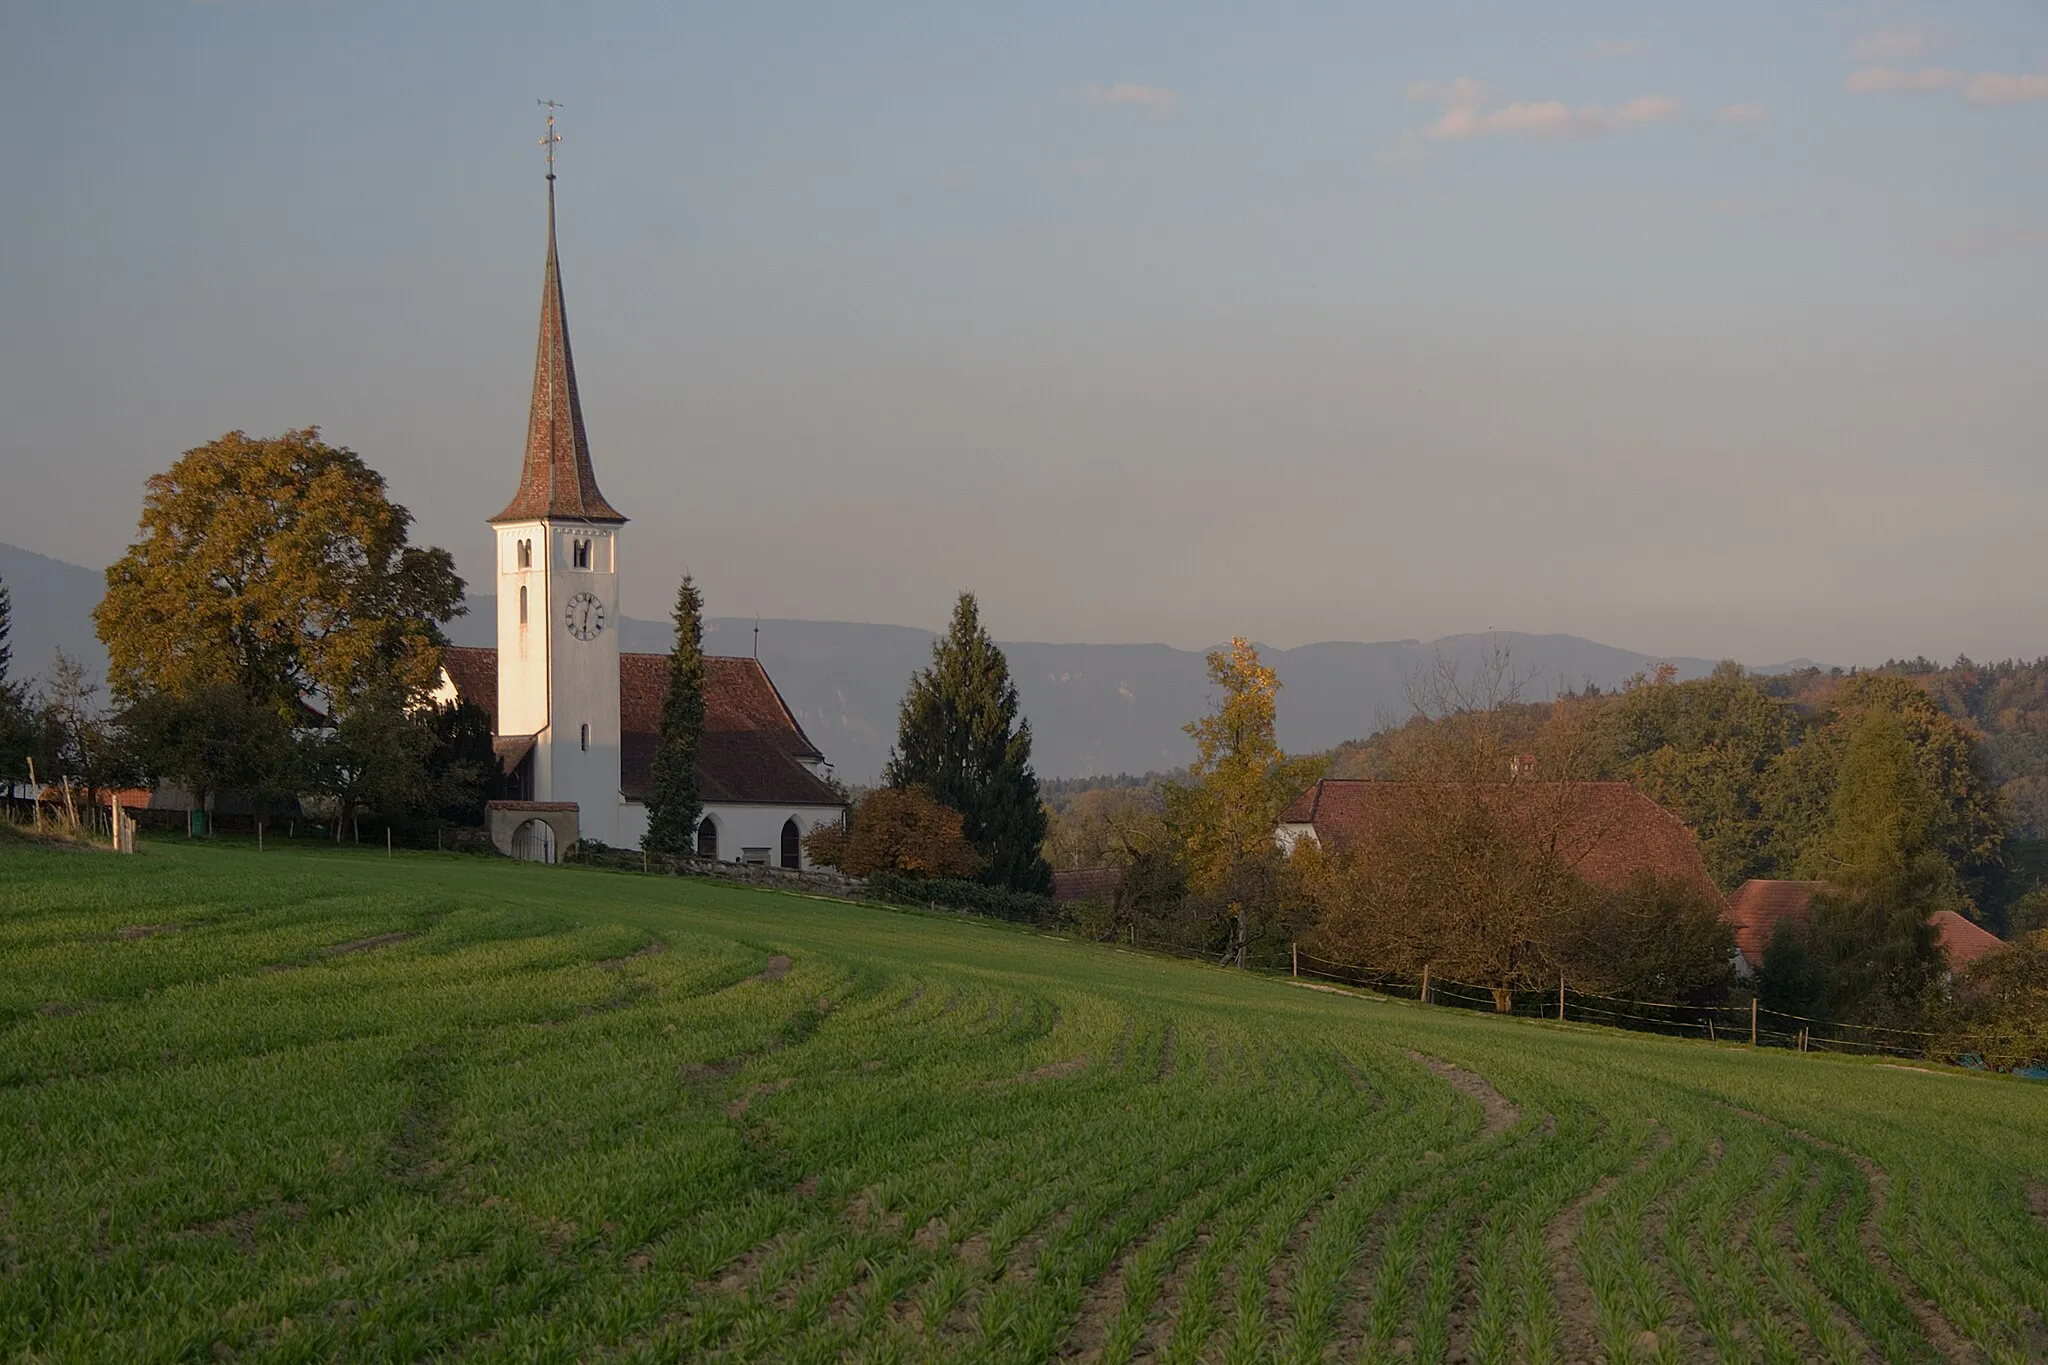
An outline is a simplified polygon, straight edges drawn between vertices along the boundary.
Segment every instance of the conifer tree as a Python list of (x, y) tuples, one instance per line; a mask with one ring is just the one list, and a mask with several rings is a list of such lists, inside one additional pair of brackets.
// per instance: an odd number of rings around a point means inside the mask
[(683, 855), (695, 852), (695, 834), (701, 815), (701, 796), (697, 781), (697, 763), (706, 710), (701, 594), (687, 573), (680, 583), (673, 615), (675, 642), (669, 655), (667, 688), (661, 710), (659, 740), (653, 762), (651, 788), (647, 803), (649, 825), (641, 843), (648, 852)]
[(1825, 1007), (1831, 1017), (1916, 1027), (1926, 991), (1941, 970), (1940, 952), (1929, 916), (1940, 909), (1961, 909), (1966, 905), (1940, 835), (1940, 807), (1923, 782), (1903, 720), (1889, 710), (1875, 709), (1861, 720), (1845, 747), (1834, 797), (1832, 829), (1808, 869), (1830, 883), (1814, 904), (1812, 932), (1827, 974)]
[(1018, 717), (1018, 695), (1004, 656), (980, 624), (975, 596), (961, 593), (947, 634), (935, 643), (931, 664), (915, 674), (900, 707), (898, 740), (884, 775), (889, 787), (921, 787), (944, 806), (962, 813), (964, 833), (985, 861), (984, 881), (1024, 891), (1049, 892), (1052, 872), (1040, 853), (1047, 822), (1030, 762), (1031, 736), (1029, 722)]

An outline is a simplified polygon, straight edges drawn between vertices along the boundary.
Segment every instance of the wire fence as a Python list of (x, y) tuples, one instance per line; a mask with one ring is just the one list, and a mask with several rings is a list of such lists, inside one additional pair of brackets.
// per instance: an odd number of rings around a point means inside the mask
[(1504, 990), (1428, 975), (1417, 977), (1322, 959), (1297, 947), (1294, 951), (1294, 974), (1436, 1005), (1522, 1017), (1586, 1023), (1631, 1030), (1789, 1049), (1914, 1058), (1925, 1057), (1939, 1035), (1929, 1031), (1834, 1022), (1767, 1008), (1756, 1000), (1726, 1003), (1686, 1003), (1632, 999), (1576, 990), (1562, 977), (1554, 988)]

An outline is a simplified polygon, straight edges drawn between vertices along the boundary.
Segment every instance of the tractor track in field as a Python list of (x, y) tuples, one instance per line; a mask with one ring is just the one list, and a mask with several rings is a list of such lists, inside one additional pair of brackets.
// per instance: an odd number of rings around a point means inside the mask
[(1890, 1196), (1889, 1175), (1875, 1160), (1860, 1152), (1819, 1137), (1758, 1112), (1731, 1105), (1725, 1105), (1734, 1112), (1783, 1133), (1807, 1146), (1845, 1158), (1860, 1171), (1869, 1193), (1864, 1214), (1858, 1228), (1858, 1240), (1879, 1273), (1902, 1299), (1928, 1342), (1943, 1359), (1954, 1362), (1975, 1362), (1980, 1358), (1978, 1352), (1893, 1261), (1884, 1243), (1881, 1224)]
[(1600, 1357), (1597, 1326), (1598, 1316), (1593, 1292), (1587, 1281), (1581, 1257), (1574, 1255), (1591, 1209), (1604, 1200), (1621, 1181), (1648, 1168), (1658, 1152), (1671, 1143), (1670, 1134), (1660, 1126), (1653, 1129), (1651, 1150), (1639, 1152), (1625, 1170), (1608, 1172), (1574, 1199), (1549, 1222), (1544, 1241), (1551, 1264), (1553, 1287), (1559, 1314), (1559, 1328), (1571, 1360), (1593, 1360)]
[[(1126, 1304), (1125, 1281), (1135, 1259), (1160, 1238), (1189, 1207), (1208, 1196), (1199, 1187), (1155, 1219), (1150, 1227), (1123, 1244), (1112, 1263), (1085, 1294), (1077, 1318), (1066, 1334), (1059, 1352), (1060, 1358), (1092, 1362), (1099, 1359), (1108, 1342), (1109, 1333)], [(1177, 1255), (1186, 1256), (1188, 1247)], [(1155, 1294), (1153, 1306), (1159, 1301)]]
[(1675, 1182), (1654, 1202), (1643, 1222), (1642, 1242), (1653, 1251), (1649, 1261), (1675, 1310), (1690, 1304), (1692, 1311), (1674, 1313), (1676, 1320), (1668, 1327), (1658, 1327), (1660, 1335), (1675, 1333), (1683, 1340), (1685, 1359), (1706, 1359), (1712, 1357), (1714, 1346), (1702, 1324), (1700, 1306), (1692, 1301), (1680, 1279), (1655, 1252), (1663, 1245), (1672, 1215), (1690, 1187), (1718, 1171), (1724, 1149), (1716, 1137), (1700, 1148), (1700, 1158), (1685, 1177)]
[(2048, 1184), (2034, 1183), (2029, 1185), (2027, 1193), (2027, 1205), (2034, 1219), (2044, 1228), (2048, 1228)]
[(1520, 1119), (1520, 1109), (1481, 1076), (1436, 1057), (1411, 1049), (1404, 1049), (1404, 1055), (1431, 1071), (1480, 1104), (1485, 1116), (1480, 1136), (1496, 1136), (1513, 1126)]

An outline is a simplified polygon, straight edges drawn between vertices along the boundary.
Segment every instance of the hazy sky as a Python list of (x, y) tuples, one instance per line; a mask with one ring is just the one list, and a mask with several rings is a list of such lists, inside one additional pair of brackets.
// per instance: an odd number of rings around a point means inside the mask
[(94, 566), (122, 551), (148, 474), (221, 431), (313, 424), (363, 453), (471, 576), (488, 568), (486, 518), (512, 494), (523, 439), (544, 237), (537, 95), (563, 100), (560, 235), (582, 394), (603, 490), (626, 514), (626, 610), (655, 617), (688, 566), (716, 613), (941, 624), (953, 593), (972, 586), (1000, 637), (1203, 644), (1240, 632), (1279, 644), (1507, 629), (1572, 632), (1651, 652), (1833, 660), (2048, 653), (2048, 8), (2037, 0), (1847, 9), (1821, 4), (909, 4), (392, 5), (11, 0), (0, 6), (0, 540)]

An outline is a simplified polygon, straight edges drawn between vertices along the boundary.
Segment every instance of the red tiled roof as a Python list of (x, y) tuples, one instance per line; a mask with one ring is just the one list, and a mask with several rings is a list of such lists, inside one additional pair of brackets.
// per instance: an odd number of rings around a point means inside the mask
[(1753, 966), (1759, 965), (1779, 923), (1788, 922), (1802, 934), (1810, 924), (1812, 899), (1824, 884), (1819, 882), (1763, 879), (1751, 879), (1740, 886), (1729, 900), (1727, 918), (1733, 927), (1737, 947), (1745, 960)]
[[(1723, 904), (1692, 832), (1676, 817), (1630, 785), (1619, 782), (1543, 782), (1525, 779), (1491, 784), (1475, 789), (1479, 799), (1509, 821), (1538, 822), (1579, 876), (1598, 886), (1619, 890), (1635, 873), (1649, 872), (1686, 881), (1717, 905)], [(1292, 802), (1278, 819), (1281, 824), (1312, 825), (1320, 842), (1339, 851), (1360, 845), (1427, 790), (1422, 785), (1395, 781), (1323, 779)]]
[[(823, 759), (791, 713), (758, 659), (706, 656), (706, 719), (697, 762), (700, 795), (707, 803), (837, 806), (840, 798), (803, 763)], [(651, 787), (651, 772), (667, 679), (667, 654), (621, 654), (620, 700), (622, 736), (621, 789), (628, 799), (644, 800)], [(448, 647), (443, 650), (443, 663), (460, 696), (483, 707), (495, 719), (497, 696), (497, 654), (492, 648)], [(503, 762), (507, 743), (520, 737), (499, 736), (497, 744)]]
[(487, 809), (496, 810), (540, 812), (574, 811), (579, 808), (576, 802), (549, 802), (514, 800), (494, 800), (486, 803)]
[(1929, 918), (1935, 928), (1940, 945), (1946, 949), (1950, 968), (1961, 970), (1985, 956), (2004, 947), (2004, 942), (1955, 911), (1942, 909)]
[(509, 776), (514, 773), (535, 748), (538, 736), (530, 735), (495, 736), (493, 740), (494, 751), (500, 762), (502, 772)]
[(491, 521), (500, 522), (555, 518), (614, 524), (626, 521), (605, 499), (596, 484), (574, 370), (556, 247), (553, 180), (550, 176), (548, 191), (548, 238), (538, 344), (530, 410), (529, 429), (520, 483), (513, 500)]
[(1052, 899), (1063, 904), (1094, 898), (1111, 896), (1120, 888), (1123, 878), (1123, 869), (1110, 866), (1076, 869), (1055, 869), (1052, 874)]

